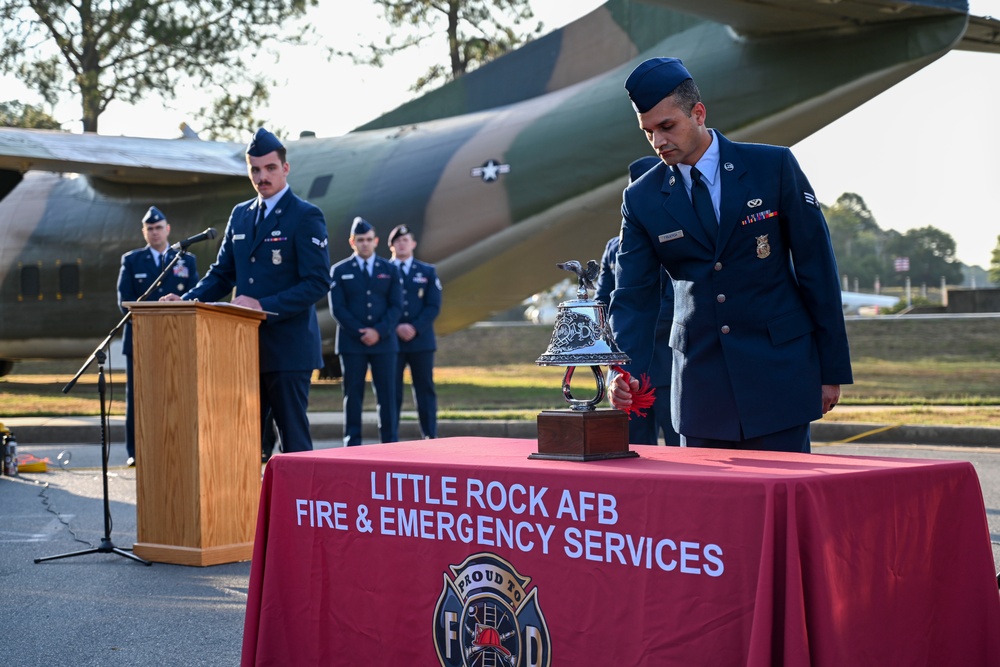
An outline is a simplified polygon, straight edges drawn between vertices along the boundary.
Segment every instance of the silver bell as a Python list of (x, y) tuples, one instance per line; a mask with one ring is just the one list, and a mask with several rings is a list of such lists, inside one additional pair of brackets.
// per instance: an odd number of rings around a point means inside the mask
[[(536, 364), (542, 366), (568, 366), (563, 383), (563, 394), (573, 410), (584, 411), (593, 410), (606, 396), (606, 384), (599, 365), (621, 365), (630, 363), (630, 358), (618, 348), (610, 334), (605, 303), (587, 298), (579, 298), (559, 303), (557, 314), (551, 339), (547, 350), (536, 360)], [(597, 383), (597, 395), (591, 400), (573, 399), (570, 388), (570, 382), (576, 366), (590, 366)]]

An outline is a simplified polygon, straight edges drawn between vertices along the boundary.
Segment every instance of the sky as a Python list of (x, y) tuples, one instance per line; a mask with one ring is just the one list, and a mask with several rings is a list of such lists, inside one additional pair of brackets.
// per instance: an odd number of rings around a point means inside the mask
[[(948, 232), (955, 240), (958, 260), (987, 269), (1000, 232), (1000, 213), (990, 197), (1000, 186), (1000, 55), (954, 51), (792, 147), (820, 201), (831, 206), (843, 192), (855, 192), (864, 199), (881, 228), (905, 231), (930, 225)], [(272, 68), (279, 80), (268, 109), (261, 114), (294, 136), (307, 129), (321, 136), (338, 136), (414, 97), (408, 88), (434, 58), (444, 62), (445, 55), (429, 48), (391, 60), (384, 69), (357, 66), (345, 59), (326, 60), (322, 45), (284, 51), (277, 65), (265, 55), (248, 54), (250, 67)], [(113, 102), (100, 118), (100, 134), (176, 138), (181, 121), (194, 125), (193, 112), (209, 103), (198, 90), (187, 89), (178, 100), (149, 99), (135, 107)], [(345, 21), (340, 3), (323, 3), (311, 13), (310, 22), (322, 36), (322, 44), (345, 49), (382, 38), (387, 34), (376, 10), (365, 0), (352, 3), (352, 19)], [(548, 31), (559, 27), (603, 4), (603, 0), (533, 0), (531, 6)], [(40, 100), (10, 77), (0, 77), (0, 98), (40, 104)], [(969, 0), (973, 15), (1000, 17), (1000, 0)], [(61, 121), (80, 117), (75, 99), (50, 110)], [(65, 128), (79, 132), (79, 122), (66, 122)]]

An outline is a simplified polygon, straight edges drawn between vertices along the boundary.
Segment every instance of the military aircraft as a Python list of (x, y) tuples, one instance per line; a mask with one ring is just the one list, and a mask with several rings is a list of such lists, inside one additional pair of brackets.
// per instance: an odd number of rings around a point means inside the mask
[[(443, 87), (410, 102), (341, 137), (286, 140), (292, 189), (325, 210), (333, 260), (349, 255), (348, 227), (355, 214), (370, 220), (384, 237), (395, 224), (407, 223), (419, 238), (418, 257), (436, 264), (447, 295), (437, 328), (445, 335), (507, 309), (564, 278), (556, 262), (597, 257), (619, 223), (619, 207), (629, 161), (650, 153), (622, 86), (629, 71), (645, 57), (680, 56), (699, 82), (712, 124), (734, 139), (792, 145), (955, 48), (991, 52), (1000, 50), (1000, 21), (969, 16), (966, 0), (612, 0), (587, 15)], [(172, 241), (225, 223), (232, 205), (253, 195), (246, 173), (242, 145), (193, 139), (165, 140), (0, 129), (0, 375), (17, 359), (85, 357), (119, 320), (114, 289), (121, 254), (139, 244), (139, 220), (151, 203), (165, 211), (173, 227)], [(217, 242), (193, 247), (203, 273), (217, 252)], [(325, 346), (330, 353), (336, 324), (321, 307)]]
[(842, 302), (843, 310), (845, 315), (864, 315), (877, 314), (881, 308), (890, 308), (898, 304), (901, 298), (893, 296), (843, 291), (842, 294)]

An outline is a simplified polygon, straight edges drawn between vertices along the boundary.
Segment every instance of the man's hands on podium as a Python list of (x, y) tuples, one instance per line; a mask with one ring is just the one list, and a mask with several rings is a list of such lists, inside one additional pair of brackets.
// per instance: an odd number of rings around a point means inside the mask
[(263, 309), (259, 301), (255, 298), (243, 295), (239, 295), (232, 299), (231, 304), (260, 311), (264, 310)]
[[(241, 295), (231, 300), (231, 305), (238, 306), (259, 311), (264, 310), (258, 300), (252, 297)], [(159, 301), (177, 301), (181, 300), (181, 297), (175, 294), (167, 294), (159, 298)]]

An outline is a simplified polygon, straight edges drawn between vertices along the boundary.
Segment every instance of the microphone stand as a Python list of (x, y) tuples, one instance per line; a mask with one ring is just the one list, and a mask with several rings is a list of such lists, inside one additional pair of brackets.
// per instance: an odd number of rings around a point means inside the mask
[[(105, 400), (105, 380), (103, 367), (106, 359), (105, 348), (109, 346), (110, 342), (130, 319), (132, 314), (130, 309), (98, 345), (67, 385), (62, 389), (62, 393), (69, 393), (82, 375), (96, 358), (98, 365), (98, 390), (100, 401), (100, 412), (102, 457), (104, 533), (99, 546), (88, 549), (34, 559), (35, 563), (96, 553), (115, 553), (149, 566), (153, 564), (128, 550), (115, 546), (111, 538), (112, 523), (110, 510), (108, 480), (108, 463), (110, 451), (108, 419)], [(144, 301), (159, 286), (167, 273), (186, 252), (186, 248), (180, 247), (174, 257), (163, 269), (151, 286), (135, 301)]]

